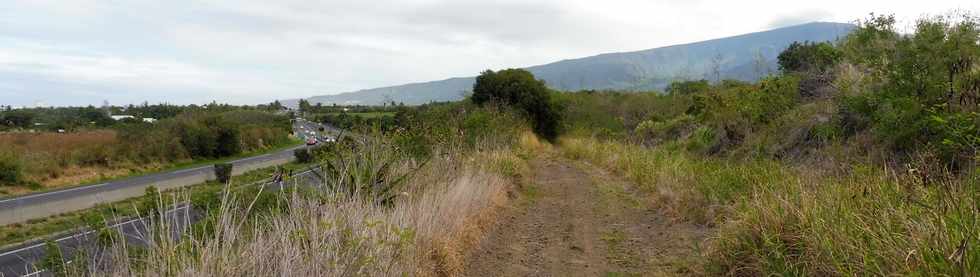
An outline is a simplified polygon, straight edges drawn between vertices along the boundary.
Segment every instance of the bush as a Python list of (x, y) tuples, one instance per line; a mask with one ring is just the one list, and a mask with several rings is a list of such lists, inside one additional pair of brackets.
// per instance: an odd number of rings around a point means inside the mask
[(677, 139), (689, 133), (694, 123), (694, 117), (684, 114), (673, 118), (662, 121), (655, 121), (651, 120), (645, 121), (638, 125), (634, 134), (643, 140), (651, 140), (655, 141)]
[(158, 215), (162, 205), (162, 197), (158, 189), (154, 186), (150, 186), (145, 189), (144, 194), (140, 200), (138, 208), (139, 213), (145, 216), (153, 216)]
[(552, 100), (551, 93), (543, 81), (535, 79), (534, 75), (524, 69), (509, 69), (496, 72), (488, 70), (480, 74), (477, 78), (473, 88), (472, 101), (479, 105), (494, 103), (519, 109), (526, 113), (533, 125), (534, 132), (540, 136), (550, 141), (555, 141), (560, 131), (561, 109), (557, 103)]
[(823, 71), (837, 64), (841, 60), (843, 53), (828, 42), (822, 42), (816, 43), (807, 41), (802, 43), (798, 42), (794, 42), (785, 50), (779, 54), (778, 59), (779, 68), (784, 72)]
[(303, 163), (303, 164), (312, 162), (313, 158), (313, 157), (310, 151), (306, 148), (301, 148), (299, 149), (295, 149), (294, 152), (294, 156), (296, 160), (297, 163)]
[(214, 165), (214, 171), (217, 181), (223, 184), (227, 184), (230, 180), (232, 174), (233, 164), (227, 163), (220, 163)]
[(23, 183), (23, 177), (22, 172), (23, 170), (23, 166), (19, 159), (13, 155), (9, 153), (0, 152), (0, 185), (13, 185)]
[(39, 268), (46, 270), (53, 276), (67, 276), (66, 267), (66, 262), (59, 246), (54, 242), (49, 240), (45, 244), (45, 255), (39, 264)]

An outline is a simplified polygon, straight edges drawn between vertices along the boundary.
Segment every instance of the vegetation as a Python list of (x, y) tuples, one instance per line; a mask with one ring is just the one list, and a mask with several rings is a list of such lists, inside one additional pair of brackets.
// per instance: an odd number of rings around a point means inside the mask
[(522, 69), (508, 69), (497, 72), (488, 70), (480, 74), (476, 79), (473, 89), (472, 102), (479, 105), (492, 104), (511, 106), (523, 112), (531, 121), (535, 133), (550, 141), (556, 140), (559, 133), (561, 117), (560, 108), (551, 98), (552, 93), (541, 80), (537, 80), (530, 72)]
[[(176, 240), (169, 236), (157, 236), (152, 233), (170, 233), (166, 217), (159, 218), (151, 234), (147, 234), (155, 243), (148, 247), (126, 245), (126, 240), (114, 240), (108, 250), (91, 252), (91, 262), (70, 264), (67, 269), (70, 274), (105, 275), (127, 274), (146, 275), (167, 275), (177, 272), (199, 275), (452, 275), (460, 273), (463, 256), (485, 229), (493, 223), (494, 209), (505, 202), (513, 184), (527, 175), (525, 161), (519, 157), (540, 146), (519, 115), (492, 107), (480, 107), (468, 101), (401, 109), (399, 113), (399, 126), (385, 130), (375, 129), (367, 139), (363, 134), (307, 152), (315, 162), (320, 182), (310, 182), (309, 177), (286, 180), (291, 185), (281, 191), (260, 186), (240, 189), (224, 189), (211, 185), (206, 193), (164, 195), (162, 203), (177, 203), (189, 198), (195, 208), (203, 212), (203, 217)], [(111, 267), (99, 261), (112, 261)], [(276, 260), (288, 263), (269, 263)]]
[(312, 161), (313, 157), (309, 149), (303, 148), (298, 149), (294, 150), (294, 156), (297, 161), (301, 163), (308, 163)]
[(4, 194), (18, 194), (44, 187), (57, 187), (164, 168), (176, 164), (223, 158), (280, 147), (294, 142), (289, 137), (291, 126), (287, 117), (257, 110), (231, 110), (222, 112), (189, 112), (153, 123), (143, 122), (116, 123), (110, 127), (63, 133), (41, 132), (37, 133), (21, 132), (0, 133), (0, 156), (6, 157), (0, 165), (0, 186), (6, 186)]
[[(219, 163), (214, 165), (214, 171), (216, 179), (219, 183), (228, 183), (231, 178), (233, 168), (233, 164), (229, 163)], [(304, 161), (299, 161), (303, 163)]]
[(599, 92), (562, 95), (570, 136), (559, 141), (566, 156), (604, 166), (635, 181), (665, 213), (678, 220), (714, 227), (716, 234), (702, 245), (701, 274), (746, 276), (767, 275), (900, 275), (955, 276), (980, 271), (980, 229), (977, 137), (980, 123), (972, 80), (980, 71), (975, 62), (980, 56), (978, 21), (972, 16), (922, 19), (914, 32), (903, 36), (894, 30), (892, 17), (876, 17), (862, 23), (852, 34), (836, 44), (797, 42), (779, 57), (782, 74), (764, 79), (755, 84), (680, 82), (667, 95)]
[[(0, 247), (4, 247), (34, 239), (45, 238), (51, 238), (57, 235), (77, 231), (81, 228), (104, 229), (106, 225), (135, 216), (149, 216), (158, 214), (161, 207), (168, 203), (176, 197), (188, 197), (195, 206), (203, 207), (220, 205), (220, 193), (225, 184), (220, 183), (215, 180), (174, 190), (160, 191), (153, 187), (148, 188), (142, 196), (113, 203), (102, 204), (93, 208), (20, 223), (3, 226), (0, 230)], [(234, 182), (230, 184), (233, 188), (247, 187), (261, 181), (266, 180), (280, 170), (292, 170), (306, 167), (310, 164), (291, 163), (283, 165), (281, 169), (274, 167), (256, 170), (234, 177)]]
[[(81, 275), (460, 275), (464, 255), (494, 222), (495, 210), (516, 190), (535, 191), (532, 185), (523, 187), (529, 166), (525, 160), (545, 147), (536, 137), (557, 142), (564, 156), (602, 166), (633, 181), (659, 210), (673, 220), (713, 228), (713, 237), (696, 246), (702, 256), (684, 268), (698, 274), (748, 276), (771, 275), (892, 275), (963, 276), (980, 271), (980, 173), (977, 164), (980, 127), (977, 98), (980, 77), (980, 24), (973, 16), (923, 19), (910, 35), (895, 32), (893, 17), (872, 17), (839, 43), (795, 43), (778, 58), (783, 73), (751, 83), (729, 80), (676, 82), (664, 93), (582, 92), (556, 95), (526, 70), (485, 71), (477, 79), (472, 97), (462, 102), (391, 108), (396, 112), (388, 119), (355, 126), (359, 135), (306, 154), (317, 163), (319, 181), (295, 180), (287, 189), (211, 187), (211, 193), (188, 197), (203, 219), (174, 238), (165, 216), (153, 226), (152, 245), (127, 252), (126, 240), (116, 239), (102, 256), (113, 264), (76, 263), (66, 270)], [(200, 155), (227, 151), (188, 139)], [(216, 140), (235, 131), (196, 127)], [(614, 232), (602, 239), (615, 248), (628, 238)], [(300, 103), (304, 114), (333, 108)], [(170, 202), (179, 203), (188, 199), (177, 195)]]

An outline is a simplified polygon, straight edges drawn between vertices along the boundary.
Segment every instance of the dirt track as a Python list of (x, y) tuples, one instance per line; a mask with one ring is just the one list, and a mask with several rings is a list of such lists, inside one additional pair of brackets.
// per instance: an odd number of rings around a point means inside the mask
[(697, 243), (703, 240), (705, 230), (689, 224), (673, 224), (650, 207), (649, 198), (641, 196), (630, 184), (590, 165), (560, 158), (539, 158), (531, 162), (534, 174), (532, 184), (526, 184), (521, 198), (505, 211), (495, 228), (470, 255), (465, 276), (634, 276), (688, 275), (686, 259), (692, 257)]

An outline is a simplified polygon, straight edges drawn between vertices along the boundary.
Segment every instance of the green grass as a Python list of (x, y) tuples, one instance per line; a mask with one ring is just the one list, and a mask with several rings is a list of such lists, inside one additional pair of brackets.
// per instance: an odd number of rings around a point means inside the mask
[[(110, 203), (102, 204), (89, 209), (39, 219), (35, 219), (20, 223), (11, 224), (0, 228), (0, 249), (28, 241), (52, 237), (77, 231), (80, 226), (85, 226), (85, 219), (94, 216), (104, 218), (111, 222), (136, 215), (136, 207), (142, 197), (135, 197), (126, 200)], [(204, 183), (166, 191), (164, 193), (164, 202), (168, 201), (173, 197), (167, 197), (178, 193), (192, 195), (199, 193), (205, 193), (220, 189), (221, 185), (213, 180)], [(276, 167), (260, 168), (232, 178), (232, 183), (240, 186), (250, 184), (268, 178), (275, 171)], [(297, 170), (307, 165), (292, 163), (281, 166), (286, 169)]]
[(825, 174), (808, 167), (795, 167), (774, 161), (736, 160), (700, 157), (679, 149), (653, 148), (587, 139), (565, 139), (561, 148), (566, 156), (606, 166), (611, 170), (626, 177), (654, 196), (656, 205), (666, 213), (680, 220), (717, 227), (705, 259), (699, 259), (704, 272), (710, 275), (760, 276), (765, 275), (814, 275), (819, 276), (892, 275), (957, 276), (980, 271), (980, 226), (980, 185), (974, 177), (956, 177), (939, 183), (925, 184), (911, 176), (883, 170), (876, 166), (858, 165), (842, 174)]
[[(26, 194), (35, 193), (40, 193), (90, 185), (108, 182), (146, 175), (164, 173), (213, 164), (224, 163), (240, 159), (272, 153), (304, 144), (304, 142), (297, 139), (291, 139), (290, 142), (285, 144), (257, 151), (252, 151), (218, 159), (195, 160), (184, 162), (173, 163), (159, 170), (147, 171), (131, 171), (130, 174), (108, 178), (98, 178), (84, 181), (78, 184), (45, 189), (45, 187), (39, 186), (34, 186), (32, 190)], [(0, 191), (1, 199), (16, 198), (27, 194), (3, 195), (7, 192)]]

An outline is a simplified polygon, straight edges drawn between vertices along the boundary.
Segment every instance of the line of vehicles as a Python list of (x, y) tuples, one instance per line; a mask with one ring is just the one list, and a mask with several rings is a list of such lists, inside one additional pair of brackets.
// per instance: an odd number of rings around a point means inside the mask
[(298, 124), (298, 128), (296, 131), (296, 135), (304, 139), (307, 146), (312, 146), (321, 143), (331, 143), (336, 141), (336, 138), (332, 136), (324, 134), (326, 131), (322, 125), (311, 122), (301, 118), (297, 118), (293, 120)]

